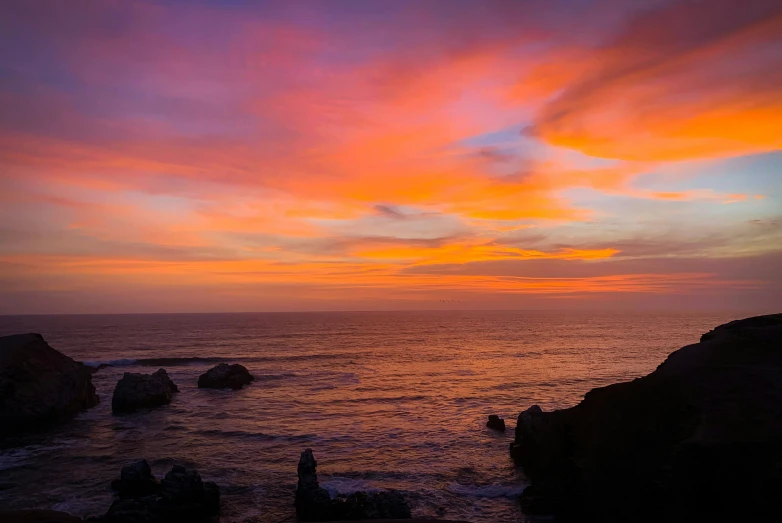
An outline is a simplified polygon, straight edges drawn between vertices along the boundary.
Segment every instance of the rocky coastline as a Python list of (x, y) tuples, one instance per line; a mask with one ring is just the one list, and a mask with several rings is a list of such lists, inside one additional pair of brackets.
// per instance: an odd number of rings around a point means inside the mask
[[(577, 406), (545, 413), (538, 405), (528, 406), (517, 418), (510, 457), (531, 482), (519, 499), (524, 514), (554, 516), (561, 521), (734, 521), (738, 520), (771, 521), (768, 514), (778, 514), (777, 494), (782, 486), (782, 313), (729, 322), (704, 334), (699, 342), (675, 351), (650, 375), (589, 391)], [(98, 403), (90, 369), (51, 348), (38, 333), (0, 337), (0, 436), (37, 430), (66, 420)], [(104, 516), (92, 520), (113, 523), (162, 523), (170, 521), (211, 521), (220, 516), (220, 492), (217, 484), (202, 481), (198, 471), (176, 465), (162, 478), (155, 478), (145, 460), (128, 463), (111, 485), (118, 495)], [(319, 485), (313, 451), (307, 448), (300, 456), (294, 509), (299, 521), (413, 520), (405, 496), (395, 491), (359, 492), (334, 498)], [(166, 405), (179, 390), (163, 368), (150, 375), (125, 373), (115, 388), (112, 406), (116, 414)], [(244, 366), (220, 364), (200, 377), (198, 388), (227, 388), (237, 390), (254, 380)], [(39, 510), (0, 512), (1, 521), (69, 523), (82, 520), (63, 513)], [(505, 431), (505, 421), (493, 414), (485, 424), (490, 430)]]
[(563, 519), (582, 521), (768, 521), (769, 514), (779, 518), (778, 495), (782, 486), (782, 314), (743, 319), (724, 324), (703, 335), (700, 342), (675, 351), (651, 375), (589, 391), (580, 404), (568, 409), (546, 412), (533, 405), (519, 415), (510, 454), (532, 483), (521, 496), (522, 509), (529, 514), (556, 513)]

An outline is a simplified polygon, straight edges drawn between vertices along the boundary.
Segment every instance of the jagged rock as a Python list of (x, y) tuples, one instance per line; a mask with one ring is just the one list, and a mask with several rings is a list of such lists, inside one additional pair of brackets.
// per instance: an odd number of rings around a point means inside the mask
[(486, 424), (488, 428), (499, 431), (504, 432), (506, 429), (505, 421), (497, 415), (490, 415)]
[(40, 334), (22, 334), (0, 337), (0, 436), (8, 435), (41, 428), (51, 424), (71, 418), (78, 412), (97, 405), (99, 400), (92, 382), (91, 375), (87, 367), (50, 347)]
[(161, 482), (160, 501), (158, 505), (159, 511), (171, 519), (196, 519), (216, 515), (219, 511), (219, 505), (220, 495), (218, 486), (211, 482), (203, 482), (197, 471), (188, 471), (184, 466), (174, 466)]
[(301, 454), (297, 469), (298, 477), (298, 482), (295, 500), (297, 516), (300, 521), (329, 521), (333, 520), (331, 499), (329, 493), (319, 486), (316, 469), (317, 463), (311, 449), (307, 448)]
[(155, 494), (159, 491), (161, 487), (160, 483), (151, 472), (151, 468), (146, 460), (141, 460), (137, 462), (122, 468), (119, 480), (114, 480), (111, 485), (112, 489), (118, 491), (120, 498), (125, 498), (140, 497)]
[(172, 381), (164, 369), (160, 369), (151, 375), (125, 372), (122, 378), (116, 385), (112, 399), (112, 412), (131, 412), (143, 408), (154, 407), (170, 403), (173, 393), (178, 392), (178, 388)]
[[(99, 520), (109, 523), (157, 523), (205, 521), (219, 514), (220, 495), (219, 487), (213, 482), (203, 482), (197, 471), (189, 470), (181, 466), (174, 466), (161, 482), (157, 484), (157, 488), (151, 492), (130, 497), (122, 497), (113, 503), (106, 514)], [(135, 464), (133, 474), (146, 475), (146, 461)], [(151, 489), (153, 485), (147, 482), (147, 486)]]
[(254, 378), (245, 367), (239, 364), (229, 365), (225, 363), (220, 363), (200, 376), (198, 380), (198, 388), (230, 388), (236, 390), (240, 389), (254, 380)]
[(359, 492), (351, 494), (344, 498), (337, 498), (331, 501), (334, 505), (334, 519), (339, 520), (397, 519), (411, 519), (410, 509), (400, 492), (392, 491), (382, 491), (373, 493)]
[(165, 369), (162, 368), (152, 374), (152, 376), (162, 382), (165, 386), (167, 391), (172, 394), (180, 391), (177, 386), (171, 379), (168, 375)]
[(532, 512), (552, 512), (581, 521), (768, 521), (779, 516), (778, 494), (782, 489), (782, 313), (731, 322), (706, 333), (699, 342), (674, 352), (654, 372), (642, 378), (589, 391), (579, 405), (548, 413), (535, 406), (519, 414), (511, 453), (533, 485), (522, 495), (522, 508)]
[(395, 491), (376, 492), (374, 493), (358, 492), (345, 496), (332, 499), (327, 491), (319, 486), (316, 469), (317, 463), (310, 448), (301, 453), (298, 468), (298, 483), (295, 503), (298, 521), (329, 521), (383, 519), (410, 519), (411, 515), (409, 507), (401, 494)]

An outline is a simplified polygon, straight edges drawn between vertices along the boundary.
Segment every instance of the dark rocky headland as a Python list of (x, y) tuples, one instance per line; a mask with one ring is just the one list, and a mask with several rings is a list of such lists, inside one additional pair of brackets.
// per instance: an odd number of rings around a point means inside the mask
[(38, 429), (69, 419), (79, 412), (99, 404), (99, 398), (95, 391), (90, 370), (84, 365), (50, 347), (41, 335), (32, 333), (0, 337), (0, 437)]
[(532, 482), (521, 497), (522, 509), (529, 513), (553, 513), (575, 521), (778, 521), (782, 516), (779, 494), (782, 490), (782, 313), (729, 322), (703, 335), (700, 342), (675, 351), (653, 372), (645, 377), (589, 391), (580, 404), (568, 409), (546, 412), (534, 405), (519, 415), (511, 455)]

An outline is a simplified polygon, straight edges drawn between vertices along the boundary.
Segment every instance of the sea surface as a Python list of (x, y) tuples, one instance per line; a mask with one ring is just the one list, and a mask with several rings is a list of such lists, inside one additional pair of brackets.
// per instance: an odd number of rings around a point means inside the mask
[[(299, 453), (310, 446), (318, 460), (321, 485), (336, 494), (359, 490), (400, 489), (411, 505), (414, 516), (462, 519), (476, 523), (528, 521), (519, 511), (518, 497), (527, 483), (508, 457), (518, 412), (536, 403), (546, 410), (576, 405), (589, 389), (649, 374), (672, 350), (697, 341), (709, 328), (744, 315), (727, 313), (696, 314), (549, 312), (446, 312), (285, 313), (57, 316), (0, 316), (0, 335), (27, 332), (40, 332), (53, 348), (90, 365), (111, 363), (92, 377), (102, 403), (52, 431), (12, 441), (0, 453), (0, 508), (51, 508), (84, 517), (104, 514), (114, 498), (109, 486), (123, 465), (145, 457), (160, 477), (175, 463), (196, 468), (205, 480), (216, 481), (222, 490), (222, 522), (295, 522), (293, 503)], [(111, 415), (111, 391), (124, 372), (149, 373), (164, 367), (181, 390), (169, 406), (125, 415)], [(241, 391), (197, 389), (197, 377), (211, 366), (223, 361), (243, 363), (258, 379)], [(509, 428), (503, 435), (484, 427), (488, 414), (504, 416)]]

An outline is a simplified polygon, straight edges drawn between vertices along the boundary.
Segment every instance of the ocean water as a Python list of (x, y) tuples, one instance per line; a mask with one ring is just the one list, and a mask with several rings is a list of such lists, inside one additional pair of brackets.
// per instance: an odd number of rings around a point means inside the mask
[[(589, 389), (649, 374), (672, 350), (697, 341), (702, 333), (742, 314), (634, 314), (567, 312), (448, 312), (291, 313), (0, 317), (0, 335), (38, 331), (55, 348), (82, 362), (113, 364), (92, 377), (102, 403), (53, 430), (7, 442), (0, 452), (0, 508), (51, 508), (84, 517), (104, 514), (114, 498), (109, 486), (123, 465), (144, 457), (160, 477), (175, 463), (196, 468), (205, 480), (218, 482), (223, 496), (221, 522), (295, 522), (293, 505), (298, 457), (309, 446), (318, 458), (320, 483), (333, 493), (392, 488), (402, 491), (416, 516), (462, 519), (474, 522), (524, 522), (517, 500), (526, 483), (522, 473), (514, 467), (507, 454), (518, 412), (536, 403), (546, 410), (575, 405)], [(168, 406), (132, 414), (111, 415), (111, 392), (124, 371), (150, 373), (165, 367), (181, 391)], [(201, 390), (196, 387), (197, 376), (220, 361), (243, 363), (258, 379), (241, 391)], [(504, 435), (485, 428), (488, 414), (504, 416), (509, 429)]]

